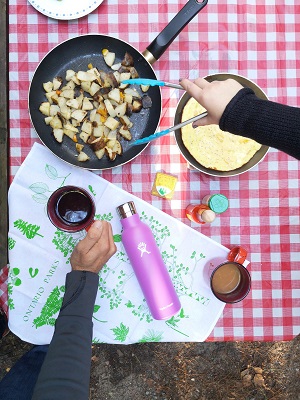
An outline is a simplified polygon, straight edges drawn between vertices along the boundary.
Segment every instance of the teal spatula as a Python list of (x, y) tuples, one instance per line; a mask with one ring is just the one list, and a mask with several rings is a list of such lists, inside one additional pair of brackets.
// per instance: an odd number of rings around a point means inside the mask
[(183, 87), (177, 84), (165, 82), (163, 81), (153, 79), (141, 78), (135, 78), (137, 79), (132, 79), (124, 80), (120, 83), (127, 84), (135, 84), (148, 86), (166, 86), (178, 89), (184, 90)]
[(186, 125), (187, 125), (207, 116), (208, 114), (207, 112), (203, 112), (203, 113), (196, 116), (188, 120), (160, 132), (157, 132), (147, 137), (139, 139), (131, 143), (128, 144), (131, 146), (133, 146), (147, 143), (152, 141), (171, 132), (181, 128)]

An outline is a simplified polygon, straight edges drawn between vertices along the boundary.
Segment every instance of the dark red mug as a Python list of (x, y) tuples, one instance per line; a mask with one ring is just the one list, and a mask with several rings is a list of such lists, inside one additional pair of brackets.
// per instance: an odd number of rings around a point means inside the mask
[(218, 299), (226, 303), (235, 303), (244, 299), (248, 294), (251, 288), (251, 276), (247, 269), (242, 265), (245, 261), (247, 257), (247, 250), (240, 246), (235, 246), (230, 251), (227, 257), (227, 261), (224, 262), (216, 267), (210, 274), (210, 286), (213, 293)]
[(251, 288), (251, 277), (249, 272), (242, 264), (232, 261), (226, 261), (215, 268), (212, 273), (210, 279), (210, 286), (213, 293), (219, 300), (228, 303), (236, 303), (244, 299), (248, 294)]
[(85, 189), (75, 186), (68, 185), (60, 188), (53, 192), (48, 201), (47, 206), (47, 213), (49, 218), (53, 225), (61, 230), (68, 232), (77, 232), (83, 230), (88, 230), (94, 220), (95, 212), (96, 208), (93, 200), (89, 193)]

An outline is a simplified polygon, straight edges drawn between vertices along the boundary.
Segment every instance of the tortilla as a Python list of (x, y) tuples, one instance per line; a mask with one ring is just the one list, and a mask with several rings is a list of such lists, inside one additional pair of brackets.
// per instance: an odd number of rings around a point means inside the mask
[[(259, 143), (251, 139), (229, 133), (221, 130), (218, 125), (209, 125), (201, 127), (193, 128), (191, 123), (181, 128), (183, 144), (195, 159), (200, 164), (207, 168), (222, 171), (231, 171), (239, 168), (248, 162), (261, 147)], [(182, 122), (206, 111), (194, 98), (191, 98), (184, 107), (182, 115)]]

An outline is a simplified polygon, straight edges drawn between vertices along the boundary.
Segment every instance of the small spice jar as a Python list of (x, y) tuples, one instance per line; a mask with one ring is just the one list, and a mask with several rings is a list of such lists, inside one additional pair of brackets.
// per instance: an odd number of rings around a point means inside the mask
[[(211, 221), (205, 221), (205, 213), (204, 216), (204, 220), (202, 216), (204, 212), (206, 212), (211, 211), (209, 207), (207, 205), (201, 204), (191, 204), (187, 206), (186, 210), (186, 214), (187, 218), (196, 223), (200, 224), (204, 224), (207, 222), (213, 222)], [(212, 218), (209, 214), (206, 218), (208, 220)]]
[(202, 200), (202, 204), (207, 206), (213, 211), (217, 214), (223, 213), (224, 212), (228, 209), (229, 203), (228, 198), (222, 194), (216, 194), (210, 195), (210, 194), (205, 196)]

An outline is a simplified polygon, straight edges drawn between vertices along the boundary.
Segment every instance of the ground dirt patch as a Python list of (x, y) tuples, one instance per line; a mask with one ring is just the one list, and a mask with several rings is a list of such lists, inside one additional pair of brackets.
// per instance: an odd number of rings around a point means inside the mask
[[(108, 399), (121, 400), (269, 400), (295, 400), (300, 399), (300, 336), (289, 342), (221, 342), (189, 343), (144, 343), (126, 346), (102, 344), (93, 345), (90, 392), (90, 400), (104, 400)], [(23, 342), (10, 332), (0, 343), (0, 380), (12, 366), (33, 345)]]

